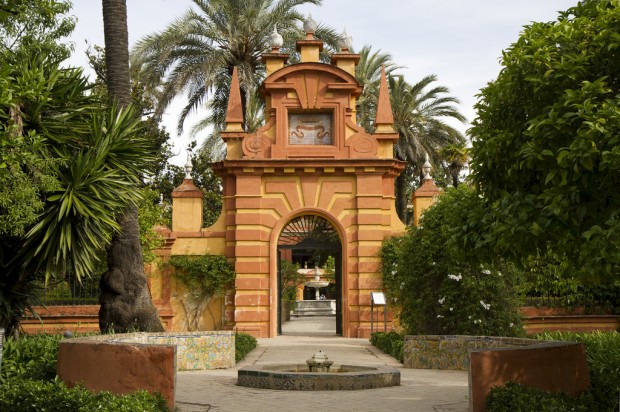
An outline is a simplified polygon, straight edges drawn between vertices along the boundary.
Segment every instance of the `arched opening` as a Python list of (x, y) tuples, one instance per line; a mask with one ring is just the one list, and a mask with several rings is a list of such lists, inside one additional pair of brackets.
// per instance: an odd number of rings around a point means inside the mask
[(342, 242), (334, 226), (325, 218), (315, 215), (303, 215), (294, 218), (284, 227), (279, 236), (277, 247), (277, 273), (278, 301), (277, 334), (330, 335), (342, 335)]

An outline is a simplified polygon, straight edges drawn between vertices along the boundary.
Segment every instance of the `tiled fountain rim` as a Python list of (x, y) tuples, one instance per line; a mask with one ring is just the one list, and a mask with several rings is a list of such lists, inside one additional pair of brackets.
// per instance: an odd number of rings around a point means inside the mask
[[(394, 368), (386, 366), (373, 366), (336, 364), (332, 365), (332, 372), (291, 372), (286, 370), (293, 369), (302, 370), (309, 367), (305, 364), (268, 364), (243, 367), (238, 370), (238, 385), (263, 389), (290, 390), (357, 390), (396, 386), (400, 385), (400, 371)], [(351, 372), (335, 372), (341, 369), (351, 369)]]

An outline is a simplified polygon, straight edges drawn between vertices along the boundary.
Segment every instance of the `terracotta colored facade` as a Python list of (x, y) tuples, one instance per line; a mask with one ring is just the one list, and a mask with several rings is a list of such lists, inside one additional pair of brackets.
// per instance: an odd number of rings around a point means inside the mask
[(223, 208), (220, 218), (212, 227), (201, 229), (202, 196), (189, 179), (173, 192), (173, 227), (169, 237), (169, 254), (186, 254), (223, 253), (234, 262), (237, 275), (235, 294), (228, 299), (225, 315), (226, 321), (236, 329), (261, 337), (277, 336), (279, 302), (277, 279), (279, 237), (287, 224), (299, 216), (318, 216), (328, 221), (337, 233), (340, 241), (339, 294), (341, 334), (346, 337), (368, 337), (370, 330), (370, 292), (382, 289), (378, 253), (383, 238), (404, 232), (404, 226), (396, 214), (394, 204), (394, 180), (405, 164), (393, 158), (393, 145), (399, 136), (393, 130), (385, 73), (382, 80), (375, 134), (368, 134), (355, 121), (355, 104), (361, 90), (353, 75), (359, 56), (344, 50), (333, 55), (331, 64), (319, 63), (318, 58), (323, 43), (307, 33), (306, 39), (298, 42), (302, 63), (285, 66), (287, 55), (280, 54), (276, 48), (262, 56), (268, 71), (261, 90), (266, 102), (266, 123), (255, 134), (244, 133), (239, 85), (236, 70), (233, 74), (225, 130), (221, 135), (227, 146), (227, 158), (212, 167), (223, 179)]

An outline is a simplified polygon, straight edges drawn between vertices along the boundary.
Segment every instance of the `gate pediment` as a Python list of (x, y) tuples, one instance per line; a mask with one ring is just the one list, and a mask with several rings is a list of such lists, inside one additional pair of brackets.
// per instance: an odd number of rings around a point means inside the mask
[(321, 63), (310, 62), (287, 66), (271, 74), (264, 82), (261, 91), (267, 103), (267, 123), (255, 133), (245, 137), (242, 146), (245, 159), (287, 159), (318, 158), (333, 159), (362, 158), (376, 158), (378, 144), (376, 139), (357, 125), (354, 118), (355, 100), (361, 93), (361, 87), (352, 75), (338, 67)]

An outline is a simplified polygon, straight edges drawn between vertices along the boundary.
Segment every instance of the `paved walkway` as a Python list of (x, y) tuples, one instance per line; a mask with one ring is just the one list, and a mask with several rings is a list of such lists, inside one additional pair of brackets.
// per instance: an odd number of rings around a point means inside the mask
[[(259, 339), (257, 348), (233, 368), (222, 370), (181, 372), (177, 373), (176, 405), (180, 412), (214, 411), (221, 412), (280, 412), (353, 411), (357, 412), (402, 411), (463, 412), (468, 410), (468, 383), (467, 372), (405, 369), (398, 361), (375, 348), (365, 339), (348, 339), (335, 336), (335, 329), (331, 329), (328, 319), (306, 319), (294, 320), (283, 325), (283, 335), (276, 338)], [(336, 364), (386, 365), (400, 369), (401, 375), (401, 386), (355, 391), (281, 391), (241, 387), (236, 385), (237, 371), (242, 366), (281, 363), (302, 363), (320, 349)]]

